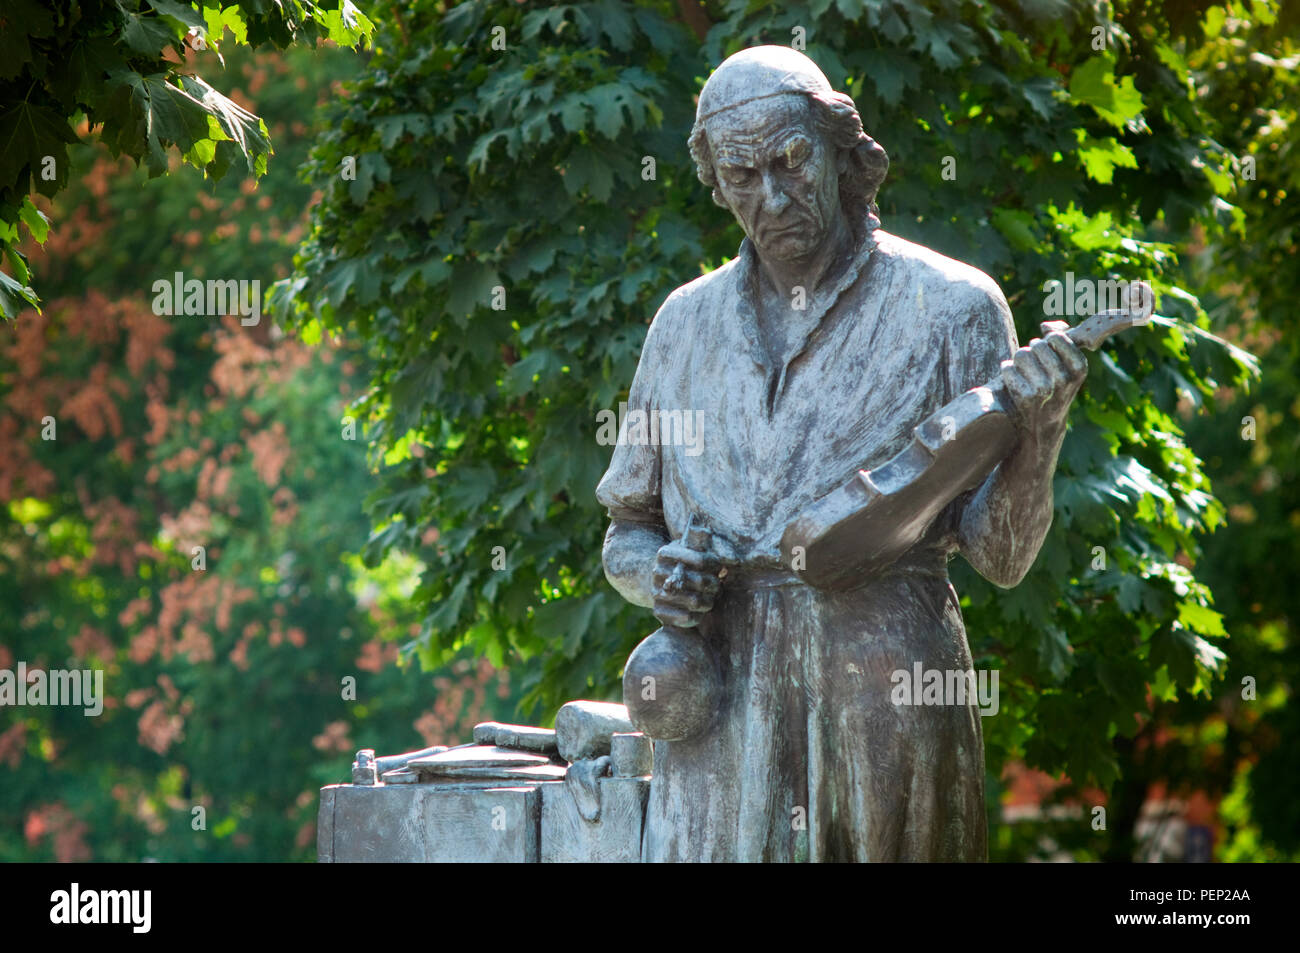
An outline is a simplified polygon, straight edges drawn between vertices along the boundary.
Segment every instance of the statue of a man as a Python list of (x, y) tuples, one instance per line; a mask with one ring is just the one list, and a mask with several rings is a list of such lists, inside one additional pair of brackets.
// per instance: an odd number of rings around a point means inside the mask
[[(884, 149), (864, 133), (858, 111), (803, 53), (771, 45), (741, 51), (717, 68), (700, 94), (690, 146), (701, 180), (747, 235), (734, 260), (676, 290), (661, 307), (648, 333), (628, 401), (631, 411), (697, 413), (701, 438), (688, 448), (649, 440), (620, 442), (596, 494), (612, 518), (604, 548), (605, 573), (619, 592), (672, 626), (694, 627), (718, 660), (722, 688), (710, 730), (686, 741), (658, 741), (643, 848), (644, 860), (827, 861), (982, 860), (986, 858), (983, 742), (975, 705), (898, 705), (891, 700), (892, 672), (926, 670), (970, 672), (972, 664), (958, 603), (945, 566), (954, 551), (999, 587), (1016, 585), (1032, 564), (1052, 519), (1051, 480), (1070, 402), (1086, 375), (1086, 359), (1066, 335), (1055, 332), (1019, 350), (1008, 304), (996, 283), (985, 273), (883, 231), (874, 198), (889, 166)], [(782, 531), (813, 501), (902, 449), (916, 425), (957, 395), (1002, 375), (1015, 408), (1017, 446), (980, 486), (954, 499), (914, 548), (883, 571), (836, 592), (811, 587), (782, 565)], [(692, 549), (681, 540), (693, 517), (713, 534), (709, 552)]]

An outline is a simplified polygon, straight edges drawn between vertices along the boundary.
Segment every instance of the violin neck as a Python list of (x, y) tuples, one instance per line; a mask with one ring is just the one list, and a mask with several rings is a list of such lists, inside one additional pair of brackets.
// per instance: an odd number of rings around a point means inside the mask
[(1074, 327), (1068, 327), (1063, 321), (1044, 322), (1041, 329), (1044, 335), (1053, 331), (1065, 331), (1074, 343), (1081, 348), (1092, 351), (1097, 350), (1105, 340), (1114, 334), (1132, 327), (1144, 325), (1148, 323), (1154, 308), (1154, 296), (1149, 285), (1144, 282), (1135, 282), (1129, 289), (1129, 303), (1127, 307), (1102, 311), (1087, 318)]

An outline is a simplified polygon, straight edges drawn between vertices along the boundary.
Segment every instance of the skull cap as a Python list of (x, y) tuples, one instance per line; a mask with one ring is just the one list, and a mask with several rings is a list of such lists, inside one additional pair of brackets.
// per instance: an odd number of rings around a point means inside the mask
[(766, 45), (742, 50), (727, 58), (712, 74), (706, 82), (698, 98), (696, 121), (700, 122), (724, 110), (759, 100), (787, 94), (826, 95), (835, 92), (824, 74), (809, 57), (789, 47)]

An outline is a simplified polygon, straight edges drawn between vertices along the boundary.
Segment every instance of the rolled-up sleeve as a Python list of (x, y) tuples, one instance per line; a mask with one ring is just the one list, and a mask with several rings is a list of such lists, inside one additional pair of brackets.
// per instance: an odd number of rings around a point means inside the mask
[[(663, 524), (661, 447), (650, 441), (631, 443), (625, 440), (623, 431), (624, 417), (620, 414), (617, 421), (620, 431), (609, 466), (596, 489), (597, 500), (607, 509), (611, 520), (645, 522)], [(627, 414), (639, 409), (649, 416), (658, 406), (655, 384), (663, 360), (659, 341), (663, 338), (669, 305), (666, 301), (650, 326), (630, 389), (626, 408)]]

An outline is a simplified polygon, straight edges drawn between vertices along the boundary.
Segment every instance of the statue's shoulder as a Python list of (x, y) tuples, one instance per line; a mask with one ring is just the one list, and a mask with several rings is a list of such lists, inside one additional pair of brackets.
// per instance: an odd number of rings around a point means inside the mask
[(677, 288), (668, 296), (660, 310), (675, 313), (691, 312), (702, 307), (709, 307), (717, 298), (726, 298), (738, 290), (739, 267), (741, 260), (739, 256)]
[(999, 309), (1007, 307), (1005, 296), (996, 281), (990, 276), (972, 265), (948, 257), (930, 248), (877, 229), (874, 234), (877, 246), (872, 255), (880, 255), (890, 262), (891, 267), (902, 269), (911, 279), (924, 287), (942, 289), (942, 299), (965, 305), (990, 305)]
[(740, 258), (737, 257), (677, 288), (664, 300), (651, 324), (650, 337), (665, 337), (672, 338), (698, 327), (699, 322), (720, 315), (726, 302), (734, 302), (739, 290), (738, 279)]

